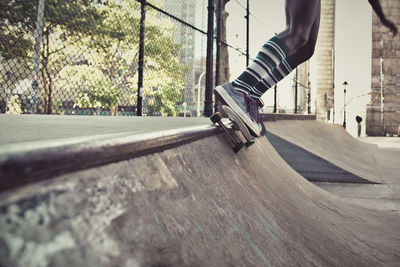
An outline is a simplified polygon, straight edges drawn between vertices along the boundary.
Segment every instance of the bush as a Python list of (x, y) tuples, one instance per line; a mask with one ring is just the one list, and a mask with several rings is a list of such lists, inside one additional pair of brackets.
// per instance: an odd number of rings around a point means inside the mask
[(181, 107), (176, 104), (182, 100), (182, 93), (183, 87), (177, 84), (173, 83), (169, 83), (164, 86), (161, 86), (157, 91), (153, 93), (153, 97), (152, 101), (149, 101), (149, 106), (148, 108), (151, 115), (154, 114), (159, 113), (164, 116), (178, 116), (181, 111)]
[(13, 95), (9, 100), (7, 103), (6, 108), (6, 114), (22, 114), (21, 101), (18, 95)]
[(115, 111), (115, 110), (119, 103), (121, 99), (122, 95), (120, 90), (109, 82), (101, 81), (91, 85), (89, 89), (83, 90), (76, 95), (74, 107), (88, 108), (95, 109), (104, 108), (108, 108)]
[(63, 107), (62, 101), (58, 100), (57, 100), (53, 102), (53, 106), (52, 113), (55, 114), (60, 115), (64, 115), (65, 113), (65, 109)]

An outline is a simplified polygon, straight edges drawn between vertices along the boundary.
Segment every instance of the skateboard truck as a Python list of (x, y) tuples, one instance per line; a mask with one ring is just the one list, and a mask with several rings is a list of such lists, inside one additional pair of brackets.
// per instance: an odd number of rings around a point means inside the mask
[[(237, 153), (243, 149), (250, 146), (254, 144), (254, 142), (251, 137), (250, 133), (247, 128), (241, 120), (237, 115), (229, 106), (223, 105), (222, 108), (223, 112), (227, 114), (229, 119), (230, 119), (233, 126), (229, 127), (222, 122), (223, 115), (219, 112), (214, 113), (210, 118), (213, 124), (217, 124), (221, 126), (221, 127), (229, 137), (229, 140), (233, 147), (234, 152)], [(236, 131), (240, 131), (246, 140), (246, 143), (243, 143), (241, 139), (235, 134)]]
[(222, 128), (226, 133), (229, 137), (229, 139), (233, 147), (234, 152), (237, 153), (246, 147), (246, 145), (235, 136), (234, 132), (235, 132), (237, 128), (234, 124), (231, 129), (228, 127), (221, 121), (223, 117), (222, 116), (220, 112), (215, 112), (210, 118), (210, 120), (214, 123), (212, 124), (217, 124), (222, 127)]
[[(232, 133), (236, 132), (234, 131), (240, 131), (241, 133), (241, 129), (240, 129), (235, 121), (232, 121), (232, 125), (231, 129), (233, 130)], [(249, 140), (251, 141), (246, 141), (245, 146), (248, 147), (254, 144), (256, 142), (253, 140)], [(224, 125), (227, 129), (229, 127), (227, 127)], [(221, 125), (220, 123), (219, 125)]]

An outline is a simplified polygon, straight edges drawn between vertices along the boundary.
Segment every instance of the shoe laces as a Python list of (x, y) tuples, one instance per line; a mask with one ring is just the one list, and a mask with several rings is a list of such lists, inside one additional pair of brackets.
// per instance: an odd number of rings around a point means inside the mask
[(248, 113), (249, 113), (251, 118), (254, 122), (259, 123), (260, 121), (260, 117), (259, 110), (263, 105), (263, 104), (260, 100), (256, 100), (247, 96), (245, 97), (246, 109)]

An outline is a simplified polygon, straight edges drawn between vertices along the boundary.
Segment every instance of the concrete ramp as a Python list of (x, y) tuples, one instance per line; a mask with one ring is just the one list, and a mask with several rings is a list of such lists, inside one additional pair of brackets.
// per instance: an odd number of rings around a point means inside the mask
[(398, 176), (398, 159), (393, 155), (400, 153), (378, 149), (376, 145), (368, 144), (361, 142), (354, 138), (345, 131), (342, 126), (316, 121), (279, 121), (268, 123), (267, 126), (268, 131), (326, 160), (358, 176), (373, 182), (381, 182), (385, 183), (389, 180), (393, 181), (398, 179), (392, 176)]
[(268, 123), (267, 128), (272, 138), (268, 136), (277, 150), (291, 166), (305, 177), (319, 186), (351, 202), (374, 209), (396, 212), (400, 212), (400, 149), (383, 149), (371, 144), (367, 144), (352, 137), (340, 126), (316, 121), (296, 121), (279, 121)]
[(256, 144), (238, 154), (233, 153), (227, 143), (224, 135), (217, 134), (172, 148), (89, 169), (74, 172), (5, 192), (0, 195), (0, 266), (398, 266), (400, 261), (400, 221), (398, 216), (361, 208), (347, 203), (311, 184), (291, 168), (278, 154), (265, 137), (258, 139)]
[(292, 168), (309, 181), (314, 182), (347, 183), (368, 184), (372, 184), (374, 183), (353, 174), (322, 158), (317, 155), (274, 134), (266, 130), (266, 136), (270, 142), (280, 155)]

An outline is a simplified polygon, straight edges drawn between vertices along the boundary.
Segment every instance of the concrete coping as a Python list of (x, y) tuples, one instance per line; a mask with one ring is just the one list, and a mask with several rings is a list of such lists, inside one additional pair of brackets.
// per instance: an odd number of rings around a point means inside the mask
[(294, 114), (274, 113), (262, 113), (264, 114), (260, 114), (262, 120), (266, 122), (270, 121), (287, 120), (316, 120), (316, 115), (298, 114)]
[(94, 167), (161, 151), (200, 139), (217, 133), (221, 130), (211, 125), (202, 125), (178, 129), (160, 131), (156, 132), (139, 134), (125, 133), (97, 135), (61, 139), (46, 141), (38, 141), (4, 145), (0, 147), (0, 192), (14, 188), (19, 186), (75, 171)]

